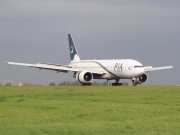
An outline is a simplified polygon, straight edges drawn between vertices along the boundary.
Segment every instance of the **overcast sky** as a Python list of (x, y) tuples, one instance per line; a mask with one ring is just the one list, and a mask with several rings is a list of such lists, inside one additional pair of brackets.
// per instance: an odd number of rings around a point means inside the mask
[(175, 67), (173, 69), (151, 72), (148, 73), (148, 81), (145, 85), (175, 85), (180, 84), (180, 0), (152, 0), (148, 1), (144, 0), (133, 0), (131, 1), (123, 0), (43, 0), (1, 0), (0, 3), (0, 81), (11, 80), (15, 82), (14, 84), (30, 82), (29, 83), (48, 85), (50, 82), (73, 81), (72, 73), (57, 73), (53, 71), (41, 70), (25, 67), (9, 65), (4, 61), (11, 61), (29, 63), (43, 62), (61, 64), (68, 64), (70, 59), (67, 35), (68, 33), (72, 34), (75, 43), (81, 59), (118, 59), (131, 58), (139, 61), (145, 66), (166, 66), (171, 65)]

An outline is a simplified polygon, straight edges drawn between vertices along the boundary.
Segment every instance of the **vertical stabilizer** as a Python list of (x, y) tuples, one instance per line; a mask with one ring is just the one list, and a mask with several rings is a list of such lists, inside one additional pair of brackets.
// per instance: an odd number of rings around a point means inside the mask
[(70, 53), (71, 62), (75, 62), (80, 61), (80, 59), (77, 51), (74, 43), (72, 38), (70, 34), (68, 34), (69, 45)]

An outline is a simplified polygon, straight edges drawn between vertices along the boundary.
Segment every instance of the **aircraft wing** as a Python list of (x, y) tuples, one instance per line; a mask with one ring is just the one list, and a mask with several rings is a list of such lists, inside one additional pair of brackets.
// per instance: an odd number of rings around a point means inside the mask
[(144, 71), (147, 72), (159, 70), (168, 69), (173, 68), (173, 66), (170, 66), (158, 67), (146, 66), (148, 67), (144, 67)]
[[(22, 63), (12, 62), (8, 62), (8, 64), (14, 65), (25, 66), (29, 67), (38, 68), (41, 70), (41, 69), (52, 70), (54, 71), (67, 73), (69, 71), (75, 72), (79, 72), (83, 70), (81, 70), (76, 68), (68, 67), (67, 65), (63, 65), (48, 63), (42, 63), (32, 64)], [(90, 71), (89, 70), (87, 71), (95, 74), (105, 74), (105, 72), (97, 71), (92, 71), (94, 70)]]

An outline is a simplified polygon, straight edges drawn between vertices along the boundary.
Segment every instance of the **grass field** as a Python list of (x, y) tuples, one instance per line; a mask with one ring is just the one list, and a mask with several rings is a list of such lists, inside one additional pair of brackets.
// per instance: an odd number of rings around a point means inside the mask
[(77, 86), (43, 87), (8, 87), (0, 86), (0, 135), (16, 135), (14, 134), (23, 135), (77, 135), (107, 135), (105, 134), (118, 135), (124, 134), (131, 135), (180, 135), (180, 87), (159, 86), (119, 87), (81, 87)]

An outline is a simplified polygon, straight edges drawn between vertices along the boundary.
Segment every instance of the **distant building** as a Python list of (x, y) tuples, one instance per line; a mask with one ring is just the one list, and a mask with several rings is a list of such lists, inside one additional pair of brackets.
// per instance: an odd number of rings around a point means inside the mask
[(22, 86), (22, 83), (20, 81), (19, 86)]

